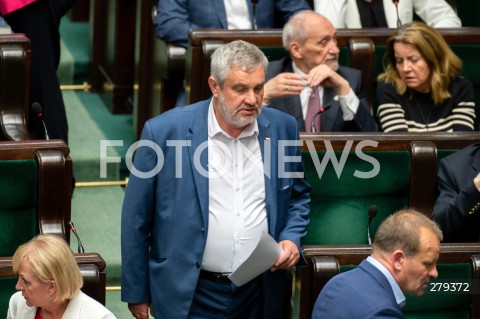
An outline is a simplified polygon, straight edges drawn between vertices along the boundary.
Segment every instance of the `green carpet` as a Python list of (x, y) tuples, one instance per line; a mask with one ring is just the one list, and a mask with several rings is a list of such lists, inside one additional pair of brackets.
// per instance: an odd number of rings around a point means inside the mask
[(60, 27), (60, 32), (62, 43), (61, 60), (59, 70), (62, 70), (62, 65), (66, 63), (68, 57), (64, 54), (64, 50), (68, 50), (70, 55), (73, 57), (72, 75), (73, 77), (68, 78), (64, 77), (60, 77), (60, 84), (81, 83), (84, 81), (88, 80), (90, 73), (91, 57), (91, 53), (89, 22), (71, 22), (68, 17), (64, 17), (61, 22)]
[[(92, 182), (115, 181), (123, 180), (128, 174), (124, 157), (128, 148), (133, 142), (134, 135), (131, 115), (112, 115), (99, 95), (80, 90), (72, 91), (64, 90), (63, 94), (69, 127), (69, 144), (73, 165), (73, 172), (76, 182)], [(107, 186), (81, 187), (77, 186), (74, 190), (72, 201), (72, 220), (75, 224), (86, 252), (98, 252), (106, 262), (107, 287), (119, 287), (121, 283), (120, 228), (121, 209), (124, 195), (124, 188), (120, 186)], [(73, 23), (65, 16), (61, 24), (60, 31), (62, 39), (61, 61), (58, 73), (61, 84), (78, 84), (89, 80), (90, 64), (90, 40), (88, 23)], [(120, 291), (112, 291), (108, 290), (106, 305), (119, 319), (128, 319), (132, 318), (126, 303), (120, 302)], [(108, 141), (122, 144), (122, 146), (107, 147), (107, 156), (112, 158), (116, 157), (121, 158), (121, 163), (109, 163), (105, 165), (106, 177), (101, 177), (101, 141)], [(73, 251), (77, 251), (77, 239), (72, 235), (70, 244)]]
[[(77, 182), (105, 181), (107, 180), (118, 181), (120, 177), (120, 167), (118, 163), (110, 163), (105, 166), (105, 177), (101, 177), (100, 156), (100, 144), (102, 140), (108, 140), (100, 127), (102, 123), (97, 123), (88, 111), (78, 96), (78, 92), (68, 91), (64, 91), (63, 94), (69, 127), (69, 143), (73, 165), (73, 173)], [(118, 157), (120, 156), (114, 147), (108, 147), (105, 154), (109, 157)], [(90, 99), (96, 99), (93, 94)], [(101, 107), (101, 101), (96, 105)]]
[[(72, 201), (72, 218), (81, 239), (86, 252), (97, 252), (103, 257), (107, 264), (106, 270), (107, 276), (107, 286), (120, 286), (120, 267), (121, 263), (120, 248), (120, 230), (121, 208), (123, 202), (124, 192), (123, 188), (119, 186), (99, 186), (97, 187), (76, 187), (73, 194)], [(77, 239), (72, 235), (70, 245), (73, 251), (77, 251)]]
[(61, 62), (57, 70), (57, 75), (59, 79), (59, 83), (62, 85), (73, 84), (73, 82), (75, 71), (75, 62), (74, 58), (65, 43), (63, 39), (61, 41)]

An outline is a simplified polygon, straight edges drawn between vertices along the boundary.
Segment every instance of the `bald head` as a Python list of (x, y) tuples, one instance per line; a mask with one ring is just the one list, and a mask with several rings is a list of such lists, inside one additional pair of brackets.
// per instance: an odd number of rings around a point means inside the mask
[(301, 71), (307, 74), (314, 68), (320, 65), (324, 64), (334, 70), (338, 70), (338, 57), (339, 51), (336, 41), (336, 30), (327, 18), (311, 10), (301, 11), (293, 16), (285, 26), (283, 30), (283, 45), (290, 54), (291, 59)]
[(310, 10), (304, 10), (293, 15), (285, 25), (283, 29), (282, 40), (283, 45), (286, 50), (290, 52), (290, 45), (292, 41), (304, 44), (309, 37), (313, 36), (312, 33), (321, 31), (321, 30), (329, 28), (334, 28), (328, 19), (322, 15), (314, 11)]

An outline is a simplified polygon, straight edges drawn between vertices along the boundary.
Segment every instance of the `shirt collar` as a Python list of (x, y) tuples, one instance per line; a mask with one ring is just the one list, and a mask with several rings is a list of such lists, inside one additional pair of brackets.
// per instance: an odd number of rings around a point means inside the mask
[(406, 298), (395, 279), (394, 279), (392, 275), (385, 266), (375, 259), (373, 257), (369, 256), (366, 260), (376, 268), (382, 272), (388, 281), (393, 291), (397, 304), (401, 307), (403, 307), (406, 303)]
[[(229, 139), (234, 139), (230, 135), (221, 128), (215, 115), (213, 107), (213, 99), (212, 99), (209, 106), (208, 115), (208, 133), (210, 138), (220, 134)], [(241, 140), (241, 138), (253, 136), (253, 135), (258, 136), (258, 124), (256, 118), (253, 123), (245, 127), (241, 134), (236, 138)]]

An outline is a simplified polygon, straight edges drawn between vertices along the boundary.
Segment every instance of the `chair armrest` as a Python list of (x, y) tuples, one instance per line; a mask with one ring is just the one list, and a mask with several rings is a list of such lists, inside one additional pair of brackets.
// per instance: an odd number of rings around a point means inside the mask
[(410, 191), (410, 207), (413, 208), (430, 217), (433, 211), (433, 207), (436, 199), (437, 178), (436, 173), (436, 165), (437, 149), (435, 143), (428, 141), (411, 141), (411, 168)]
[(28, 131), (29, 102), (30, 70), (30, 41), (24, 34), (11, 34), (9, 35), (0, 35), (0, 125), (1, 135), (0, 139), (5, 140), (23, 140), (32, 138)]
[(159, 53), (160, 61), (160, 71), (162, 76), (165, 80), (184, 79), (185, 73), (186, 49), (180, 46), (172, 44), (167, 43), (163, 40), (157, 39), (157, 43), (160, 49), (160, 55)]
[(39, 171), (38, 222), (40, 233), (45, 233), (54, 234), (65, 238), (69, 243), (70, 232), (66, 230), (66, 223), (70, 222), (71, 216), (72, 176), (72, 164), (64, 155), (61, 150), (37, 150), (36, 155)]
[(80, 269), (83, 279), (84, 283), (82, 289), (83, 292), (99, 302), (104, 305), (106, 301), (106, 275), (105, 270), (106, 264), (103, 258), (97, 253), (75, 253), (75, 258)]

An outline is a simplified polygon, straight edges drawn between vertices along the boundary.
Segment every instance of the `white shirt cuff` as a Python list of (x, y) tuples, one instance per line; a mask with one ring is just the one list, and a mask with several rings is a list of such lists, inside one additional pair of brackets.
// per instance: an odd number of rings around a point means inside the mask
[(353, 120), (356, 113), (358, 109), (360, 101), (351, 88), (347, 96), (338, 96), (339, 102), (343, 113), (343, 117), (344, 121), (349, 121)]

